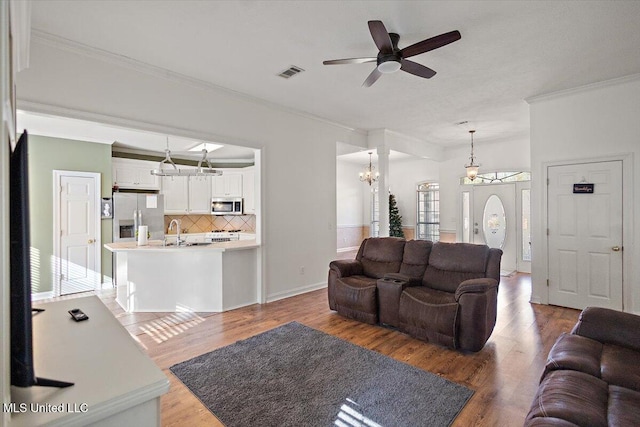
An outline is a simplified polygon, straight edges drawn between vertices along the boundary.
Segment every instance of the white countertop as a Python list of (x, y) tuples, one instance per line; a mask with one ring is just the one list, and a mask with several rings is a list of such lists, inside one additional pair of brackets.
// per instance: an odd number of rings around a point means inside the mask
[(183, 246), (177, 247), (173, 245), (169, 246), (164, 246), (162, 240), (149, 240), (148, 245), (138, 246), (136, 242), (117, 242), (104, 244), (105, 248), (112, 252), (143, 251), (177, 251), (181, 252), (188, 251), (215, 251), (219, 252), (257, 248), (261, 246), (255, 240), (240, 240), (225, 242), (217, 242), (206, 245), (201, 245)]

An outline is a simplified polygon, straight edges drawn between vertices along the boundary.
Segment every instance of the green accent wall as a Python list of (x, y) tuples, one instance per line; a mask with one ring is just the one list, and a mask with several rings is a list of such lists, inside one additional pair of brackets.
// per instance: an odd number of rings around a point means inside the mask
[[(48, 137), (29, 135), (29, 180), (31, 227), (32, 289), (34, 293), (53, 291), (52, 263), (53, 253), (53, 170), (101, 173), (101, 197), (112, 197), (112, 187), (111, 145)], [(112, 253), (102, 247), (101, 267), (102, 271), (102, 282), (110, 282), (112, 275)], [(112, 219), (102, 219), (101, 224), (101, 234), (102, 244), (112, 242)]]

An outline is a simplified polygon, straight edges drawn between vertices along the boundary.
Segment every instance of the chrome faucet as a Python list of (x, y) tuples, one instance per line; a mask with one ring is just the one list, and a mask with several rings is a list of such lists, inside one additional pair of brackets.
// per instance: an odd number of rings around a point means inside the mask
[(181, 242), (180, 235), (180, 224), (181, 226), (180, 220), (176, 219), (174, 219), (170, 222), (168, 230), (173, 230), (174, 223), (176, 226), (176, 246), (179, 246)]

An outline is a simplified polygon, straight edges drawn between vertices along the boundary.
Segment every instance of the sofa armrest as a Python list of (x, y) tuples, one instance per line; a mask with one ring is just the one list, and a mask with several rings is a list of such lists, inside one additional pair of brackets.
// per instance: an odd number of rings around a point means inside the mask
[(455, 298), (459, 305), (458, 322), (458, 331), (456, 341), (457, 347), (463, 350), (472, 351), (477, 351), (481, 350), (490, 336), (495, 325), (497, 313), (497, 301), (498, 283), (495, 279), (485, 278), (467, 280), (461, 283), (455, 293)]
[(355, 275), (359, 275), (363, 274), (363, 267), (360, 261), (354, 260), (336, 260), (331, 262), (329, 266), (331, 270), (335, 271), (338, 277), (347, 277)]
[(604, 308), (589, 307), (583, 310), (576, 325), (575, 325), (571, 333), (593, 339), (602, 343), (612, 344), (628, 348), (636, 351), (640, 351), (640, 316)]
[(468, 293), (484, 293), (494, 288), (498, 288), (498, 283), (495, 279), (485, 278), (478, 279), (472, 279), (463, 281), (457, 288), (455, 293), (455, 297), (456, 301), (459, 301), (461, 296)]

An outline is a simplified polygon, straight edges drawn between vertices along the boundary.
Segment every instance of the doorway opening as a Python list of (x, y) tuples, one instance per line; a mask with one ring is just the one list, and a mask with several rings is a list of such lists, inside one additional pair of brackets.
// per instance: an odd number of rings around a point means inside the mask
[(461, 178), (459, 201), (460, 210), (457, 240), (466, 243), (486, 244), (491, 247), (502, 249), (503, 253), (501, 265), (503, 275), (508, 276), (516, 272), (531, 273), (531, 267), (530, 172), (507, 172), (480, 173), (473, 182), (466, 177)]

